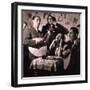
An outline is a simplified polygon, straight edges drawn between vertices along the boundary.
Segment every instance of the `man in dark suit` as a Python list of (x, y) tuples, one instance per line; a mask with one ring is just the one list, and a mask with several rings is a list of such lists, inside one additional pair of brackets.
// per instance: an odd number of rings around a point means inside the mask
[[(66, 74), (80, 74), (80, 39), (78, 38), (78, 29), (76, 27), (71, 27), (69, 32), (69, 38), (70, 38), (69, 43), (68, 45), (70, 50), (68, 51), (66, 50), (63, 52), (63, 55), (65, 55), (70, 52), (71, 56), (70, 56), (70, 62), (66, 70)], [(69, 45), (70, 44), (70, 45)]]

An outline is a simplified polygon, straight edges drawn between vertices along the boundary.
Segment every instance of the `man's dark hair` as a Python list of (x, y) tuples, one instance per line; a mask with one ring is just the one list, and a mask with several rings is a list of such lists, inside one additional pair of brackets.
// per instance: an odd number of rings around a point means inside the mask
[(71, 27), (70, 30), (73, 30), (74, 34), (78, 34), (79, 33), (77, 28), (75, 27)]
[(41, 21), (41, 20), (40, 16), (33, 16), (32, 19), (33, 20), (37, 17), (38, 17), (40, 21)]
[(56, 18), (53, 16), (52, 18), (54, 22), (56, 22)]
[(53, 16), (49, 14), (47, 18), (47, 22), (49, 18), (50, 17), (51, 17), (53, 21)]
[(77, 27), (80, 27), (80, 24), (78, 24)]

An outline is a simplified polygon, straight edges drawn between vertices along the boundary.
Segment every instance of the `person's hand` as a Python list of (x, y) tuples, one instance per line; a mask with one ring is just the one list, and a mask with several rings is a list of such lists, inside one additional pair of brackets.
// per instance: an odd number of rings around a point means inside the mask
[(74, 43), (74, 45), (78, 45), (79, 44), (79, 40), (75, 40)]
[(50, 37), (51, 33), (51, 32), (49, 31), (47, 32)]
[(70, 49), (67, 50), (62, 52), (63, 56), (65, 56), (69, 54), (70, 53)]
[(37, 44), (43, 41), (43, 38), (34, 38), (35, 39), (32, 39), (36, 41), (36, 45)]
[(54, 22), (53, 23), (56, 27), (56, 22)]
[(57, 40), (60, 40), (62, 36), (62, 34), (60, 33), (58, 34), (57, 35), (55, 39)]
[(51, 50), (51, 48), (55, 47), (56, 40), (54, 39), (50, 45), (49, 49)]
[(39, 45), (43, 44), (44, 41), (43, 40), (40, 40), (36, 41), (36, 44), (41, 44)]

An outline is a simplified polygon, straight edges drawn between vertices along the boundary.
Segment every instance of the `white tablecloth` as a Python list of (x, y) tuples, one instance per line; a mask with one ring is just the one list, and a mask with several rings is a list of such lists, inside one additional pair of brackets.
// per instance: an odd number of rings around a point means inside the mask
[(56, 72), (57, 70), (57, 65), (59, 64), (60, 60), (52, 60), (39, 58), (37, 58), (33, 60), (30, 65), (30, 69), (31, 67), (35, 70), (36, 69), (43, 70), (52, 71), (52, 67), (53, 69), (53, 71)]

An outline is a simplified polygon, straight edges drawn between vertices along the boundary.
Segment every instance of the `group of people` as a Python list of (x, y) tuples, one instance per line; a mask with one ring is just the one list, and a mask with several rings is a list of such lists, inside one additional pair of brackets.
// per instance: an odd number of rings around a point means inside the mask
[[(32, 19), (32, 25), (28, 26), (28, 24), (23, 31), (23, 46), (24, 50), (23, 48), (24, 58), (24, 72), (28, 73), (27, 72), (29, 71), (25, 68), (29, 67), (29, 66), (33, 59), (37, 58), (38, 56), (38, 55), (36, 56), (29, 51), (28, 48), (29, 47), (37, 48), (38, 49), (42, 47), (43, 46), (47, 46), (47, 50), (45, 50), (46, 53), (43, 54), (42, 57), (45, 58), (48, 56), (55, 56), (62, 57), (63, 60), (67, 60), (69, 56), (70, 62), (68, 66), (65, 70), (65, 74), (80, 74), (80, 38), (78, 37), (79, 35), (79, 31), (77, 27), (71, 27), (70, 30), (69, 30), (62, 25), (58, 23), (57, 22), (56, 18), (54, 16), (50, 15), (48, 15), (47, 20), (47, 21), (46, 25), (42, 26), (42, 30), (39, 30), (40, 22), (41, 22), (41, 18), (38, 16), (33, 16)], [(67, 41), (65, 36), (66, 36), (69, 38)], [(40, 52), (43, 53), (44, 51)]]

